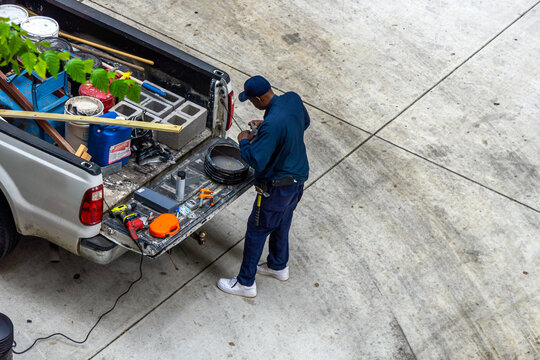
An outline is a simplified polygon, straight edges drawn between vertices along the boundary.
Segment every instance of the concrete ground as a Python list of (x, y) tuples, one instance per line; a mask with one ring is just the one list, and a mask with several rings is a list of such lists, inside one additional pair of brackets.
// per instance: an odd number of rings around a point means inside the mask
[[(312, 171), (291, 232), (291, 280), (282, 283), (270, 278), (257, 277), (258, 296), (250, 300), (226, 295), (214, 287), (217, 277), (235, 275), (240, 265), (246, 220), (254, 193), (247, 193), (205, 227), (209, 237), (206, 247), (187, 239), (172, 255), (180, 270), (176, 272), (167, 257), (144, 262), (144, 278), (98, 326), (85, 345), (76, 345), (59, 338), (43, 342), (19, 359), (256, 359), (540, 359), (540, 67), (540, 4), (531, 0), (469, 1), (275, 1), (172, 1), (167, 4), (137, 0), (82, 0), (86, 4), (138, 28), (224, 69), (231, 75), (237, 94), (248, 75), (265, 74), (278, 92), (293, 90), (303, 97), (313, 122), (305, 135)], [(99, 266), (63, 252), (61, 264), (48, 264), (46, 243), (30, 239), (0, 264), (0, 308), (14, 319), (19, 350), (36, 338), (59, 330), (80, 339), (138, 273), (138, 256), (129, 254), (109, 266)], [(247, 104), (237, 103), (236, 112), (241, 127), (262, 116)]]

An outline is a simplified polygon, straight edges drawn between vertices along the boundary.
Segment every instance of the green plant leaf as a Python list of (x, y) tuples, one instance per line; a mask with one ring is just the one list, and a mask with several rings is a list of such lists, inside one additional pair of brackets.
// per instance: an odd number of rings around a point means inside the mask
[(83, 62), (80, 58), (72, 58), (66, 63), (64, 68), (69, 76), (75, 81), (81, 83), (86, 83), (86, 74)]
[(29, 74), (31, 74), (37, 62), (37, 58), (35, 54), (31, 52), (26, 52), (20, 56), (20, 58), (23, 64), (23, 66)]
[(60, 68), (60, 60), (57, 52), (53, 50), (47, 50), (40, 54), (39, 57), (45, 61), (49, 72), (54, 78), (56, 78)]
[(69, 60), (71, 56), (69, 52), (60, 52), (62, 53), (58, 53), (58, 56), (60, 60), (65, 61)]
[(82, 61), (82, 62), (84, 66), (84, 71), (87, 73), (91, 73), (93, 71), (94, 61), (95, 60), (89, 59)]
[(19, 50), (23, 44), (23, 43), (20, 37), (16, 36), (10, 38), (9, 42), (10, 58), (14, 56)]
[[(12, 28), (17, 31), (20, 32), (21, 30), (20, 26), (12, 22), (11, 25)], [(25, 34), (19, 34), (21, 35), (25, 35), (27, 34), (25, 31)]]
[(20, 75), (20, 68), (18, 62), (14, 59), (12, 59), (11, 62), (12, 68), (14, 72), (18, 75)]
[(0, 43), (0, 54), (4, 60), (9, 62), (11, 59), (9, 58), (10, 52), (9, 47), (4, 43)]
[(44, 79), (46, 78), (47, 69), (47, 65), (45, 61), (43, 59), (39, 58), (38, 59), (36, 66), (35, 64), (34, 70), (38, 75), (39, 76)]
[(107, 72), (107, 75), (108, 79), (115, 79), (116, 77), (116, 75), (117, 73), (113, 71), (109, 71), (111, 72)]
[(134, 83), (128, 88), (127, 95), (128, 99), (137, 103), (141, 102), (140, 101), (141, 88), (138, 84)]
[(28, 48), (24, 42), (23, 42), (16, 54), (18, 56), (20, 56), (28, 52), (30, 52)]
[(93, 85), (95, 87), (100, 90), (104, 92), (107, 92), (109, 87), (109, 80), (107, 76), (107, 71), (103, 69), (100, 68), (93, 71), (90, 77), (90, 81)]
[(10, 32), (10, 27), (7, 23), (3, 22), (1, 22), (0, 25), (0, 37), (8, 37)]
[(128, 88), (128, 84), (124, 81), (126, 80), (114, 80), (110, 85), (109, 90), (113, 96), (118, 97), (122, 101), (127, 94)]
[(47, 48), (51, 47), (50, 43), (45, 41), (41, 42), (34, 43), (37, 45), (35, 46), (41, 46)]
[(25, 43), (28, 49), (33, 52), (36, 53), (38, 52), (38, 50), (35, 43), (31, 40), (28, 38), (26, 38), (25, 41)]
[(8, 18), (4, 17), (0, 17), (0, 22), (8, 22), (11, 20)]

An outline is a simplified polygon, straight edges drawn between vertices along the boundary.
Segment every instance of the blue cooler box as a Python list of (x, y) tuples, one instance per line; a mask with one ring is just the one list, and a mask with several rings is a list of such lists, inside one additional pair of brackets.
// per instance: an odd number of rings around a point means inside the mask
[[(88, 152), (92, 157), (91, 161), (101, 166), (107, 166), (120, 161), (124, 166), (128, 161), (131, 154), (131, 137), (132, 129), (127, 127), (114, 126), (108, 125), (98, 125), (92, 124), (89, 129), (88, 146)], [(99, 117), (110, 118), (117, 118), (118, 114), (114, 112), (109, 112)]]

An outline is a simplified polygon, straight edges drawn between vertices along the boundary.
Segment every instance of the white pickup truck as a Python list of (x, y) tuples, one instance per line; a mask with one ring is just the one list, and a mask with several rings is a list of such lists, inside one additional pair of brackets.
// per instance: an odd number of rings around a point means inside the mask
[[(205, 176), (203, 163), (208, 147), (218, 141), (233, 142), (224, 136), (231, 125), (233, 106), (233, 94), (229, 77), (225, 72), (123, 23), (73, 0), (16, 0), (7, 2), (24, 7), (38, 14), (56, 19), (61, 30), (128, 52), (142, 55), (155, 61), (154, 66), (137, 63), (145, 68), (145, 72), (134, 72), (138, 78), (148, 80), (207, 109), (206, 128), (181, 149), (172, 153), (174, 164), (166, 163), (139, 165), (132, 159), (118, 172), (105, 177), (98, 165), (80, 158), (24, 131), (0, 119), (0, 260), (15, 248), (20, 235), (40, 237), (75, 254), (102, 264), (110, 262), (129, 250), (151, 257), (159, 256), (195, 232), (205, 223), (249, 188), (252, 182), (251, 175), (238, 185), (219, 185)], [(108, 209), (120, 204), (133, 202), (133, 191), (145, 186), (170, 197), (175, 196), (166, 190), (174, 186), (171, 176), (181, 170), (187, 171), (186, 200), (196, 199), (201, 187), (213, 189), (216, 199), (215, 206), (201, 206), (181, 223), (181, 231), (164, 239), (153, 238), (146, 229), (139, 232), (139, 247), (130, 237), (127, 230), (119, 220), (107, 213)], [(143, 215), (150, 215), (151, 209), (140, 205), (135, 209)]]

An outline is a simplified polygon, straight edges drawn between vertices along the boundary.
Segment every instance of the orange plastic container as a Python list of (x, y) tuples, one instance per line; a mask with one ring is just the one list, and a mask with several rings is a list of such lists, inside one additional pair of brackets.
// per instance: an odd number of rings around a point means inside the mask
[(166, 213), (159, 216), (150, 224), (149, 229), (150, 234), (155, 237), (160, 238), (164, 238), (168, 236), (171, 236), (177, 233), (180, 229), (180, 225), (178, 220), (176, 216), (172, 214)]

